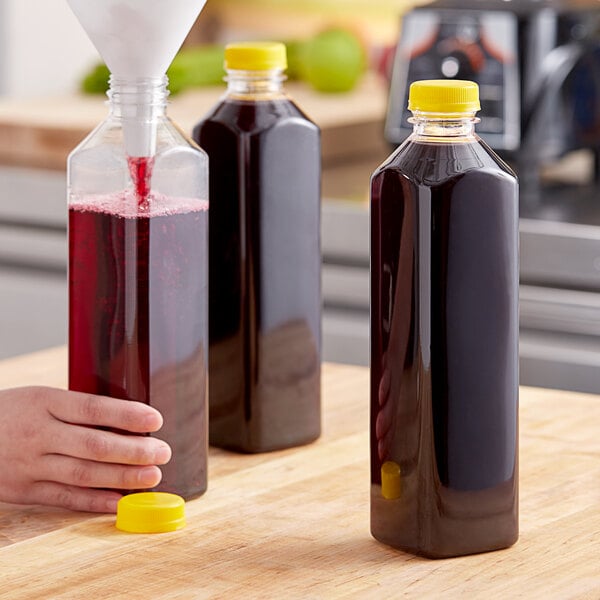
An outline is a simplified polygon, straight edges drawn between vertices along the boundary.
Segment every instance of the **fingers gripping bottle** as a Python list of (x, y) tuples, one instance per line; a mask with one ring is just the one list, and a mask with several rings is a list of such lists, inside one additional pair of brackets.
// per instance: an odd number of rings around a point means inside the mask
[(517, 540), (518, 267), (518, 186), (513, 172), (473, 133), (479, 102), (477, 85), (469, 81), (418, 81), (411, 86), (409, 102), (414, 132), (371, 177), (371, 531), (375, 538), (394, 547), (430, 557), (448, 557), (505, 548)]
[(320, 435), (320, 131), (282, 90), (287, 53), (282, 43), (231, 44), (224, 52), (229, 86), (224, 99), (194, 128), (193, 137), (209, 154), (211, 195), (209, 289), (210, 319), (210, 444), (246, 452), (259, 452), (306, 444)]

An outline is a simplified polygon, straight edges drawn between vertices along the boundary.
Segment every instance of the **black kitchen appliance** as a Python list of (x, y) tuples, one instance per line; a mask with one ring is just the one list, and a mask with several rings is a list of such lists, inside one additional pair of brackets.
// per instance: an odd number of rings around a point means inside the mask
[(561, 210), (575, 210), (564, 206), (563, 195), (572, 191), (570, 186), (540, 183), (540, 175), (545, 168), (574, 150), (586, 149), (592, 156), (589, 180), (580, 182), (583, 186), (575, 204), (598, 206), (597, 224), (600, 224), (600, 198), (597, 199), (600, 165), (600, 1), (539, 0), (439, 0), (412, 10), (404, 16), (394, 64), (385, 134), (391, 144), (401, 143), (413, 128), (408, 124), (407, 97), (409, 84), (418, 79), (445, 78), (469, 79), (479, 83), (482, 106), (481, 121), (477, 128), (479, 135), (517, 170), (521, 181), (522, 209), (538, 207), (541, 201), (558, 202)]

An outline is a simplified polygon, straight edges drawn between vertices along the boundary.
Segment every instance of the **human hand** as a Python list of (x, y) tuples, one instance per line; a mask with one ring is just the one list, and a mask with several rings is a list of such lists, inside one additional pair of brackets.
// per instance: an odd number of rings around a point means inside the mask
[(162, 477), (158, 465), (167, 463), (171, 456), (171, 449), (166, 443), (153, 437), (121, 434), (95, 428), (104, 427), (140, 434), (156, 432), (162, 425), (162, 417), (158, 411), (142, 403), (97, 396), (45, 387), (25, 387), (0, 391), (0, 501), (23, 504), (43, 504), (90, 512), (115, 512), (120, 493), (102, 488), (131, 489), (151, 488), (157, 485)]

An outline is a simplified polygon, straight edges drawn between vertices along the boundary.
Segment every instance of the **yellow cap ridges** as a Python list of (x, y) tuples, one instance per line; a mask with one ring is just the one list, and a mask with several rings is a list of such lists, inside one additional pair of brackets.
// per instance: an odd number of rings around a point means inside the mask
[(287, 68), (287, 57), (286, 48), (283, 43), (275, 42), (243, 42), (228, 44), (225, 49), (225, 69), (237, 70), (262, 71)]
[(447, 114), (472, 113), (480, 110), (479, 93), (478, 85), (474, 82), (461, 80), (424, 80), (412, 83), (410, 87), (408, 109), (413, 112), (431, 113), (440, 115)]
[(118, 501), (116, 524), (117, 529), (132, 533), (157, 533), (173, 531), (183, 528), (186, 524), (184, 508), (185, 504), (183, 498), (174, 494), (162, 492), (142, 492), (125, 495)]

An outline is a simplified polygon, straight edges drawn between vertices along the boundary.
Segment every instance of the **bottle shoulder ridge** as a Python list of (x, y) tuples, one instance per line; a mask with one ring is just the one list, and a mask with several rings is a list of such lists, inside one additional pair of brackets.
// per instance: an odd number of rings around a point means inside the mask
[(372, 179), (384, 173), (394, 173), (400, 175), (406, 176), (410, 175), (410, 172), (404, 168), (405, 162), (403, 156), (410, 145), (409, 141), (405, 140), (402, 144), (395, 149), (377, 166), (372, 175)]
[(320, 128), (316, 122), (312, 120), (310, 116), (300, 107), (292, 97), (285, 95), (283, 99), (286, 99), (290, 106), (292, 108), (296, 111), (297, 115), (296, 116), (304, 120), (316, 129), (320, 131)]
[(500, 157), (483, 139), (476, 135), (476, 137), (478, 144), (494, 162), (500, 171), (513, 178), (518, 182), (518, 176), (511, 166)]
[(298, 105), (293, 98), (292, 98), (285, 93), (270, 100), (258, 101), (269, 105), (274, 117), (271, 122), (265, 122), (263, 127), (256, 130), (262, 132), (282, 127), (299, 126), (303, 128), (313, 130), (315, 133), (320, 134), (320, 128)]
[(195, 124), (192, 130), (192, 137), (197, 144), (204, 133), (209, 127), (212, 131), (216, 130), (222, 130), (222, 133), (231, 132), (229, 133), (237, 136), (240, 132), (235, 124), (226, 119), (219, 118), (219, 114), (218, 107), (215, 107)]
[[(372, 178), (385, 174), (391, 174), (403, 177), (420, 185), (427, 182), (439, 185), (445, 181), (460, 177), (469, 177), (475, 174), (479, 177), (493, 177), (497, 179), (499, 175), (508, 181), (518, 182), (517, 176), (509, 166), (486, 144), (477, 136), (470, 144), (441, 144), (424, 142), (408, 138), (393, 152), (389, 155), (373, 173)], [(434, 163), (440, 161), (453, 167), (445, 172), (447, 176), (439, 178), (440, 172), (436, 173), (435, 181), (430, 180)], [(454, 150), (449, 154), (438, 155), (433, 152), (424, 153), (422, 148), (427, 147), (448, 150), (453, 146), (461, 151), (456, 155)]]
[[(194, 126), (194, 135), (198, 136), (205, 127), (209, 126), (228, 130), (237, 135), (260, 135), (275, 128), (293, 125), (298, 125), (311, 130), (320, 136), (320, 129), (290, 98), (284, 96), (274, 99), (254, 101), (231, 99), (226, 97), (218, 104)], [(246, 111), (251, 110), (254, 108), (256, 112), (249, 119)]]

